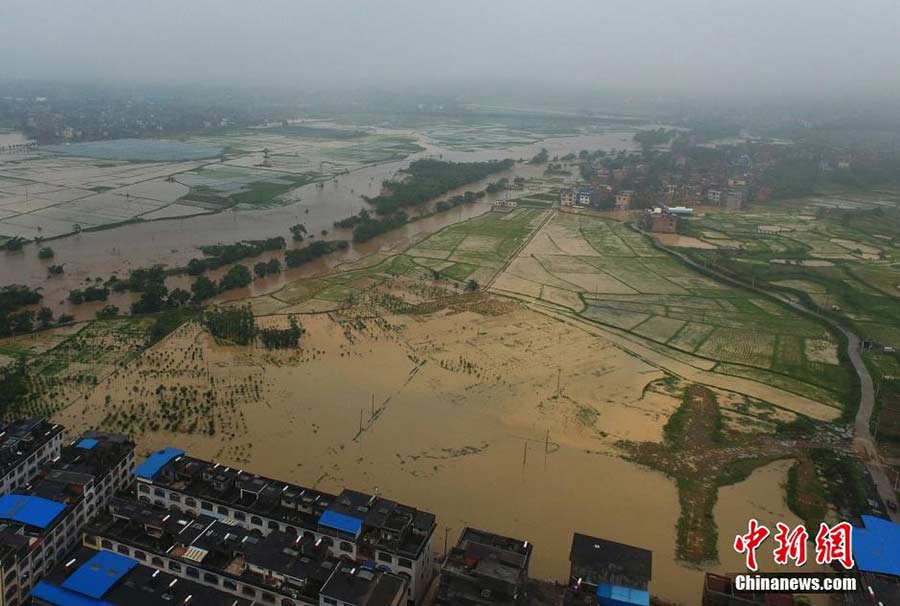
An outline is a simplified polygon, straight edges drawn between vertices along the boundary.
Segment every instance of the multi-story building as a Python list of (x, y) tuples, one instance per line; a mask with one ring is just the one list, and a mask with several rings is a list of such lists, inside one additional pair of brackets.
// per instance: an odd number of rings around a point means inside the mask
[(740, 210), (743, 206), (747, 198), (745, 189), (728, 189), (724, 198), (724, 207), (730, 210)]
[(392, 574), (379, 572), (342, 561), (320, 592), (320, 600), (317, 606), (401, 606), (407, 591), (407, 581), (402, 577)]
[(59, 456), (62, 445), (64, 428), (60, 425), (54, 424), (38, 417), (14, 422), (0, 430), (0, 496), (28, 484), (35, 477), (42, 466), (49, 461)]
[(82, 547), (64, 564), (57, 565), (43, 580), (37, 583), (32, 593), (32, 603), (36, 606), (107, 606), (111, 605), (150, 606), (165, 604), (173, 606), (252, 606), (252, 601), (192, 581), (186, 580), (123, 555), (110, 552), (100, 552)]
[[(354, 593), (355, 600), (334, 598), (348, 606), (392, 606), (405, 604), (408, 594), (407, 578), (377, 569), (375, 563), (359, 564), (333, 556), (324, 538), (275, 530), (265, 533), (258, 529), (250, 529), (211, 515), (175, 512), (129, 499), (113, 498), (107, 512), (101, 514), (85, 529), (84, 546), (125, 556), (177, 576), (256, 603), (283, 606), (320, 606), (322, 595), (336, 573), (344, 571), (363, 580), (351, 582), (359, 592), (364, 585), (374, 594)], [(338, 594), (342, 585), (332, 583), (333, 593)], [(326, 600), (327, 606), (343, 606)]]
[(463, 531), (456, 545), (447, 556), (441, 570), (440, 585), (434, 602), (440, 606), (516, 606), (527, 603), (528, 570), (533, 546), (528, 542), (467, 527)]
[(82, 528), (107, 502), (114, 492), (128, 487), (132, 481), (131, 473), (134, 466), (134, 444), (124, 436), (92, 432), (61, 449), (59, 457), (43, 469), (37, 479), (25, 489), (0, 497), (0, 606), (17, 606), (23, 604), (35, 583), (65, 556), (79, 541)]
[(652, 551), (586, 535), (574, 533), (570, 553), (570, 588), (577, 593), (596, 594), (598, 606), (609, 606), (623, 604), (632, 604), (636, 606), (649, 606), (650, 598), (648, 587), (651, 579), (652, 561)]
[(570, 188), (561, 188), (560, 191), (560, 205), (563, 207), (571, 207), (575, 205), (576, 199), (576, 194), (574, 189)]
[(590, 206), (592, 202), (593, 198), (593, 192), (591, 188), (584, 187), (578, 189), (576, 196), (576, 204), (580, 206)]
[(634, 192), (629, 190), (625, 190), (620, 192), (616, 194), (615, 199), (615, 206), (616, 210), (625, 210), (629, 209), (633, 200)]
[(723, 195), (723, 191), (719, 189), (708, 189), (706, 195), (707, 201), (715, 205), (721, 204), (722, 199)]
[(377, 496), (345, 489), (337, 496), (186, 456), (182, 450), (167, 448), (153, 454), (135, 470), (137, 496), (139, 500), (173, 510), (215, 516), (248, 529), (258, 530), (263, 536), (275, 531), (321, 539), (333, 555), (354, 560), (368, 560), (409, 579), (411, 604), (421, 600), (433, 575), (433, 555), (432, 544), (435, 526), (435, 515)]

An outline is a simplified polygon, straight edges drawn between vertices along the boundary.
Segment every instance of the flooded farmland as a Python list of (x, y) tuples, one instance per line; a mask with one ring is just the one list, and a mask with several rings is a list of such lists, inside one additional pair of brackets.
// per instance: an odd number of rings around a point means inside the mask
[[(277, 351), (222, 345), (195, 323), (186, 324), (144, 352), (138, 330), (125, 320), (108, 335), (99, 322), (99, 349), (108, 352), (101, 365), (79, 351), (67, 372), (90, 374), (62, 403), (54, 402), (55, 418), (74, 432), (95, 426), (135, 436), (141, 455), (171, 443), (201, 457), (333, 492), (346, 486), (380, 493), (436, 513), (440, 525), (435, 547), (442, 551), (445, 530), (452, 543), (461, 528), (470, 524), (534, 542), (533, 576), (564, 580), (571, 534), (578, 531), (651, 549), (655, 555), (652, 593), (685, 605), (698, 603), (703, 572), (676, 559), (679, 494), (672, 478), (621, 458), (620, 441), (661, 442), (663, 427), (681, 400), (660, 386), (668, 376), (651, 352), (638, 356), (618, 339), (491, 294), (472, 304), (438, 306), (425, 312), (355, 314), (341, 299), (303, 298), (304, 285), (312, 278), (402, 254), (425, 254), (417, 248), (431, 234), (491, 210), (492, 196), (480, 202), (432, 214), (434, 201), (423, 210), (424, 216), (367, 243), (226, 293), (219, 300), (251, 302), (260, 323), (277, 325), (295, 312), (306, 331), (298, 350)], [(529, 157), (545, 146), (552, 154), (628, 147), (629, 133), (557, 138), (511, 148), (467, 151), (438, 147), (420, 136), (422, 150), (405, 159), (367, 166), (288, 191), (283, 205), (128, 224), (48, 241), (67, 270), (61, 278), (46, 279), (46, 261), (38, 261), (34, 246), (2, 258), (0, 281), (42, 286), (46, 304), (88, 320), (102, 304), (71, 305), (63, 301), (69, 289), (155, 263), (181, 267), (206, 244), (289, 235), (288, 226), (302, 222), (316, 237), (349, 239), (350, 234), (333, 228), (333, 223), (368, 206), (360, 195), (377, 195), (382, 183), (417, 158), (434, 157), (462, 161)], [(720, 520), (719, 570), (730, 571), (738, 564), (724, 543), (740, 516), (754, 512), (761, 491), (773, 516), (784, 511), (783, 468), (765, 468), (723, 494), (715, 516)], [(537, 267), (518, 267), (536, 255), (598, 256), (588, 243), (554, 223), (532, 240), (498, 285), (516, 291), (511, 272), (538, 281)], [(457, 254), (474, 258), (491, 252), (495, 239), (471, 234)], [(590, 272), (566, 266), (559, 270), (596, 296), (602, 287)], [(156, 175), (150, 182), (125, 185), (135, 196), (170, 196)], [(571, 284), (540, 290), (550, 303), (581, 308), (582, 299), (563, 296)], [(511, 225), (520, 214), (537, 227), (550, 212), (522, 209), (494, 219)], [(543, 167), (518, 162), (504, 177), (542, 178)], [(412, 305), (428, 300), (414, 286), (397, 300)], [(126, 309), (133, 294), (113, 294), (109, 302)], [(188, 288), (188, 276), (172, 276), (167, 286)], [(462, 189), (483, 189), (487, 180)], [(485, 283), (495, 270), (484, 267)], [(218, 280), (224, 268), (209, 275)]]

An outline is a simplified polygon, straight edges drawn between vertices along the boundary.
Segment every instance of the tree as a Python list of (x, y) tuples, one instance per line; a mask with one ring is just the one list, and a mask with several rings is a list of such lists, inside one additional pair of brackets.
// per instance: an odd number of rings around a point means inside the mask
[(51, 309), (47, 307), (41, 307), (37, 313), (37, 319), (42, 329), (47, 328), (51, 325), (53, 318), (53, 313)]
[(48, 275), (60, 275), (64, 273), (63, 265), (48, 265)]
[(131, 305), (131, 310), (132, 314), (138, 314), (155, 313), (163, 309), (166, 303), (168, 292), (167, 287), (162, 283), (151, 283), (146, 285), (139, 300)]
[(25, 238), (17, 237), (13, 237), (5, 242), (4, 246), (7, 251), (14, 252), (22, 250), (23, 247), (26, 242)]
[(480, 287), (477, 281), (473, 279), (469, 279), (467, 282), (466, 286), (466, 290), (472, 292), (477, 291)]
[(13, 333), (24, 333), (31, 332), (33, 329), (35, 314), (32, 310), (26, 310), (10, 316)]
[(97, 319), (106, 319), (115, 318), (119, 313), (119, 308), (114, 305), (106, 305), (101, 309), (97, 311), (95, 315)]
[(188, 304), (191, 298), (191, 293), (183, 288), (174, 288), (169, 294), (167, 302), (170, 307), (183, 307)]
[(202, 259), (193, 258), (188, 261), (187, 267), (187, 271), (189, 275), (195, 276), (199, 275), (203, 273), (208, 269), (208, 265), (206, 261)]
[(68, 314), (61, 314), (57, 319), (57, 324), (61, 326), (70, 324), (75, 321), (75, 316)]
[(280, 261), (276, 258), (273, 257), (267, 264), (267, 274), (274, 274), (282, 272), (282, 267)]
[(219, 287), (220, 291), (224, 291), (236, 288), (240, 288), (249, 285), (252, 281), (252, 275), (247, 266), (240, 264), (231, 267), (225, 275), (221, 279)]
[(44, 247), (38, 250), (38, 258), (44, 260), (48, 259), (52, 259), (55, 255), (53, 249), (49, 247)]
[(260, 261), (254, 265), (254, 272), (257, 277), (262, 278), (266, 277), (268, 273), (268, 263)]
[(215, 296), (218, 292), (218, 287), (215, 282), (205, 276), (200, 276), (191, 286), (191, 290), (193, 294), (193, 300), (199, 303)]

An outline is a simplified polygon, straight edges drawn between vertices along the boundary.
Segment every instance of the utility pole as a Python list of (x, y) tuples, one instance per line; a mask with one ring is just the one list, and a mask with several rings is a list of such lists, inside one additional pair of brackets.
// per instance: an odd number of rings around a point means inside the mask
[(524, 469), (526, 464), (527, 458), (527, 448), (528, 444), (527, 439), (524, 443), (523, 460), (523, 471)]
[(372, 393), (371, 400), (371, 419), (374, 419), (375, 406), (374, 401), (374, 393)]

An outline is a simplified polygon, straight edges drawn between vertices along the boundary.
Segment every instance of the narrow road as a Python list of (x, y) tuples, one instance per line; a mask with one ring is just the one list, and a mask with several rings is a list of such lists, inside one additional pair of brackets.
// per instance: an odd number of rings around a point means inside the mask
[[(833, 319), (787, 298), (783, 294), (744, 283), (737, 279), (710, 268), (702, 266), (683, 254), (663, 245), (654, 239), (657, 246), (700, 272), (709, 274), (726, 283), (778, 299), (782, 303), (804, 314), (813, 316), (840, 331), (847, 339), (847, 353), (859, 379), (860, 385), (860, 402), (854, 424), (854, 446), (869, 472), (883, 503), (896, 502), (896, 494), (892, 484), (878, 455), (874, 440), (870, 430), (870, 423), (874, 408), (874, 391), (872, 378), (860, 354), (860, 340), (857, 335)], [(894, 512), (885, 506), (885, 512), (892, 521), (900, 522), (900, 512)]]

